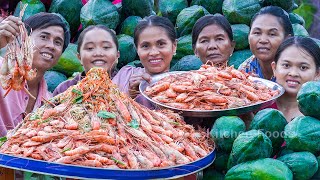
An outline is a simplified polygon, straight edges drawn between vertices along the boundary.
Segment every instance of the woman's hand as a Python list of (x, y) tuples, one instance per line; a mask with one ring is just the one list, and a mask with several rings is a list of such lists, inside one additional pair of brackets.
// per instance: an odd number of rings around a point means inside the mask
[(16, 36), (20, 33), (19, 29), (19, 25), (23, 24), (22, 23), (21, 19), (17, 17), (13, 16), (8, 16), (8, 17), (4, 19), (4, 20), (0, 22), (0, 48), (2, 48), (6, 46), (6, 45), (14, 40), (15, 36)]
[(151, 77), (148, 73), (144, 73), (142, 74), (135, 74), (130, 77), (129, 82), (129, 93), (130, 97), (134, 99), (135, 97), (136, 99), (136, 96), (140, 94), (139, 89), (139, 85), (142, 80), (144, 80), (150, 83), (151, 81)]

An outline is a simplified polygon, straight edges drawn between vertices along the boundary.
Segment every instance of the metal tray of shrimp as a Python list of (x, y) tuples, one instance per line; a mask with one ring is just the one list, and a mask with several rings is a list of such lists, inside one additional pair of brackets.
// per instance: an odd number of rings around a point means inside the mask
[(171, 71), (173, 72), (169, 72), (158, 75), (153, 76), (151, 82), (149, 83), (146, 81), (142, 81), (139, 86), (139, 90), (142, 95), (158, 108), (162, 109), (165, 108), (170, 109), (186, 117), (214, 117), (238, 115), (242, 115), (247, 113), (256, 111), (263, 108), (267, 107), (273, 104), (277, 98), (281, 96), (284, 92), (285, 91), (283, 87), (276, 83), (268, 80), (256, 77), (249, 77), (252, 81), (262, 83), (273, 90), (279, 90), (279, 94), (270, 99), (266, 101), (261, 101), (250, 105), (233, 108), (226, 109), (220, 110), (222, 109), (210, 110), (191, 110), (181, 109), (166, 105), (154, 100), (144, 93), (147, 87), (152, 85), (157, 82), (163, 78), (171, 75), (178, 74), (186, 73), (186, 71)]
[(173, 166), (164, 168), (150, 169), (130, 169), (118, 169), (96, 168), (92, 167), (82, 166), (63, 164), (28, 158), (14, 156), (0, 153), (0, 167), (2, 167), (41, 174), (50, 175), (69, 178), (84, 179), (173, 179), (193, 174), (200, 171), (204, 169), (212, 164), (215, 158), (216, 154), (214, 150), (205, 157), (191, 163), (186, 164), (177, 166)]

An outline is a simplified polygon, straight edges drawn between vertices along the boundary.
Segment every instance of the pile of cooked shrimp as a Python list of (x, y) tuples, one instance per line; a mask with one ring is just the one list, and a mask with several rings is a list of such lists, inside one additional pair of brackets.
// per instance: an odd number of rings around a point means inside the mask
[(175, 108), (189, 110), (210, 110), (227, 109), (245, 106), (259, 102), (269, 100), (279, 94), (279, 90), (274, 90), (262, 83), (251, 81), (247, 73), (238, 70), (233, 67), (219, 66), (203, 64), (200, 69), (178, 74), (173, 74), (165, 77), (154, 84), (146, 88), (145, 93), (146, 94), (155, 101)]
[(45, 104), (32, 113), (28, 114), (20, 126), (7, 134), (8, 140), (0, 147), (0, 152), (13, 155), (26, 157), (53, 162), (78, 165), (108, 168), (135, 169), (149, 169), (190, 163), (208, 155), (214, 148), (214, 143), (209, 137), (208, 132), (201, 130), (195, 130), (193, 126), (186, 124), (179, 115), (170, 111), (154, 111), (140, 105), (119, 91), (109, 78), (107, 72), (100, 68), (92, 68), (84, 79), (61, 94), (49, 100), (45, 100)]
[[(24, 24), (19, 25), (20, 35), (16, 37), (12, 42), (8, 44), (2, 65), (0, 71), (0, 83), (3, 89), (7, 90), (4, 96), (5, 97), (12, 89), (18, 91), (24, 89), (31, 97), (35, 99), (29, 92), (25, 87), (26, 80), (31, 80), (35, 77), (37, 73), (35, 69), (32, 69), (33, 55), (33, 44), (30, 37), (29, 37), (26, 29)], [(27, 6), (27, 4), (25, 4), (20, 12), (20, 18), (22, 17)]]

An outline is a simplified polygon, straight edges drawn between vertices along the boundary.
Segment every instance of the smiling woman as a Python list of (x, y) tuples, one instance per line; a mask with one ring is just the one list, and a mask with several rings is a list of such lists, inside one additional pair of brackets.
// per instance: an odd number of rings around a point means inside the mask
[(77, 82), (84, 78), (86, 73), (93, 67), (100, 67), (105, 69), (109, 72), (109, 76), (112, 78), (115, 74), (115, 68), (117, 64), (118, 59), (120, 55), (118, 43), (115, 33), (111, 30), (105, 26), (101, 25), (92, 25), (84, 29), (79, 36), (77, 50), (78, 54), (77, 55), (80, 61), (83, 66), (85, 71), (83, 73), (79, 74), (72, 79), (66, 81), (62, 83), (54, 90), (53, 94), (54, 96), (63, 92), (73, 85), (77, 84)]
[(271, 62), (274, 61), (275, 54), (278, 48), (282, 41), (289, 37), (293, 35), (293, 31), (291, 23), (287, 14), (285, 14), (285, 11), (279, 7), (273, 6), (268, 6), (263, 8), (252, 18), (251, 23), (251, 27), (250, 32), (248, 37), (250, 48), (253, 54), (253, 56), (246, 60), (239, 66), (239, 70), (244, 70), (248, 73), (252, 73), (252, 74), (261, 78), (268, 79), (274, 81), (273, 73), (271, 67)]
[(121, 68), (113, 80), (119, 87), (121, 91), (125, 92), (133, 98), (136, 98), (136, 101), (146, 106), (146, 107), (153, 108), (150, 102), (141, 95), (140, 95), (138, 87), (141, 81), (144, 80), (150, 81), (152, 75), (160, 74), (169, 71), (171, 61), (174, 54), (175, 54), (177, 45), (175, 28), (174, 27), (170, 20), (164, 17), (154, 16), (149, 16), (140, 21), (136, 27), (134, 33), (134, 41), (137, 51), (139, 57), (144, 68), (125, 66)]
[(292, 37), (285, 40), (279, 47), (275, 55), (275, 61), (271, 64), (273, 71), (274, 75), (276, 78), (276, 82), (284, 87), (285, 92), (276, 102), (272, 107), (277, 109), (281, 111), (286, 117), (287, 121), (291, 121), (295, 117), (303, 115), (299, 110), (298, 106), (297, 97), (298, 92), (303, 84), (309, 81), (313, 81), (319, 76), (320, 70), (320, 49), (318, 45), (310, 38), (306, 37)]

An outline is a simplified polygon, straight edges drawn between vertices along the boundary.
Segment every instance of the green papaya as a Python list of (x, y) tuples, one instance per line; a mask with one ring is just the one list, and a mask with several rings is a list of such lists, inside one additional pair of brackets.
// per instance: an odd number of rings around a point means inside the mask
[(306, 152), (296, 152), (288, 154), (285, 155), (278, 158), (277, 159), (285, 163), (293, 173), (293, 179), (296, 180), (307, 180), (311, 178), (317, 171), (318, 169), (318, 164), (317, 159), (312, 153), (308, 152), (304, 151)]
[(305, 26), (305, 21), (302, 16), (298, 15), (300, 14), (295, 13), (291, 12), (293, 13), (289, 13), (289, 18), (291, 22), (291, 24), (299, 24), (303, 26)]
[(309, 35), (308, 31), (300, 24), (292, 24), (293, 32), (294, 32), (294, 36), (299, 36), (308, 37)]
[(19, 17), (21, 9), (21, 7), (26, 4), (27, 4), (27, 6), (22, 17), (22, 21), (23, 21), (31, 16), (36, 14), (40, 12), (46, 12), (46, 10), (44, 4), (39, 0), (21, 0), (17, 5), (14, 12), (14, 16)]
[(143, 19), (142, 18), (138, 16), (130, 16), (128, 17), (123, 21), (121, 25), (120, 34), (124, 34), (128, 35), (132, 37), (134, 36), (134, 32), (135, 28), (139, 22), (139, 21)]
[(61, 14), (66, 20), (69, 23), (72, 36), (73, 35), (75, 35), (79, 27), (80, 23), (80, 12), (83, 5), (81, 1), (82, 0), (53, 0), (51, 3), (49, 10), (49, 12), (52, 12)]
[(259, 0), (248, 0), (244, 1), (232, 0), (224, 0), (222, 7), (222, 11), (224, 15), (229, 21), (232, 24), (245, 24), (249, 25), (253, 16), (261, 9), (261, 4), (260, 6)]
[[(320, 119), (320, 109), (318, 105), (320, 104), (320, 82), (318, 81), (311, 81), (304, 83), (301, 87), (297, 95), (298, 106), (301, 113), (307, 116), (310, 116)], [(319, 40), (319, 44), (320, 46), (320, 42)]]
[[(82, 24), (84, 29), (90, 25), (94, 25), (101, 24), (106, 26), (111, 29), (115, 29), (117, 26), (119, 22), (119, 14), (117, 10), (117, 7), (107, 0), (91, 0), (85, 4), (81, 9), (80, 16), (80, 21)], [(135, 3), (138, 4), (140, 3)]]
[(320, 122), (319, 120), (309, 116), (302, 116), (294, 118), (290, 123), (286, 125), (284, 133), (284, 137), (286, 144), (287, 148), (292, 150), (295, 151), (308, 151), (314, 153), (316, 153), (320, 151)]
[(67, 77), (72, 76), (73, 73), (76, 72), (82, 72), (84, 69), (77, 56), (77, 45), (75, 44), (69, 43), (69, 45), (68, 46), (59, 59), (58, 62), (51, 70), (60, 72), (66, 75)]
[(228, 66), (229, 66), (233, 65), (236, 69), (247, 59), (252, 56), (252, 53), (250, 49), (243, 49), (245, 50), (240, 50), (233, 52), (233, 53), (228, 62)]
[(225, 177), (226, 180), (291, 180), (293, 179), (293, 175), (291, 170), (286, 166), (286, 164), (278, 160), (269, 158), (263, 158), (265, 159), (260, 159), (239, 164), (231, 168), (227, 173)]
[(258, 130), (251, 130), (240, 134), (235, 140), (232, 147), (232, 150), (229, 157), (228, 164), (228, 169), (229, 169), (238, 164), (249, 161), (263, 158), (267, 158), (271, 156), (272, 152), (272, 143), (270, 139), (262, 132)]
[(120, 57), (118, 61), (117, 68), (119, 69), (129, 63), (135, 60), (135, 58), (137, 54), (136, 47), (135, 49), (134, 41), (133, 37), (130, 36), (125, 34), (121, 34), (117, 36), (119, 44)]
[(201, 66), (203, 64), (201, 60), (194, 55), (188, 55), (182, 58), (177, 62), (176, 62), (174, 66), (170, 68), (170, 71), (183, 71), (198, 70)]
[(269, 108), (258, 111), (251, 122), (249, 129), (253, 129), (260, 130), (266, 134), (270, 139), (272, 142), (272, 146), (274, 150), (279, 150), (284, 141), (283, 135), (284, 131), (284, 129), (287, 124), (286, 118), (284, 117), (283, 113), (278, 110), (270, 108)]
[(239, 117), (235, 116), (222, 116), (215, 121), (210, 132), (210, 135), (212, 139), (213, 139), (217, 146), (218, 150), (229, 152), (232, 150), (232, 146), (235, 140), (238, 136), (240, 134), (245, 131), (246, 127), (245, 128), (245, 123)]
[(184, 0), (159, 0), (159, 10), (162, 16), (165, 17), (167, 17), (174, 25), (176, 22), (176, 20), (179, 13), (185, 8), (187, 8), (187, 2)]
[(178, 39), (177, 46), (176, 55), (174, 55), (175, 60), (176, 59), (180, 59), (185, 56), (190, 55), (194, 55), (194, 52), (192, 46), (192, 35), (190, 34), (183, 36), (179, 38)]
[(196, 21), (203, 16), (204, 16), (210, 13), (207, 10), (201, 6), (195, 5), (192, 6), (184, 9), (178, 14), (176, 22), (177, 32), (177, 33), (179, 37), (189, 34), (192, 32), (192, 29)]
[(231, 26), (233, 34), (234, 41), (236, 42), (235, 49), (236, 50), (240, 50), (245, 49), (249, 46), (248, 37), (250, 29), (248, 25), (244, 24), (235, 24), (231, 25)]
[(56, 87), (61, 83), (67, 80), (67, 77), (63, 74), (59, 72), (55, 71), (46, 71), (44, 75), (44, 77), (46, 81), (48, 89), (51, 92), (53, 92)]
[(208, 9), (208, 12), (212, 14), (219, 13), (221, 14), (222, 12), (222, 8), (223, 0), (192, 0), (191, 5), (198, 5), (203, 6), (207, 11)]
[(139, 16), (143, 18), (143, 17), (153, 15), (151, 14), (155, 14), (155, 12), (153, 10), (154, 5), (154, 1), (152, 0), (139, 0), (139, 2), (138, 2), (135, 0), (122, 0), (122, 6), (123, 10), (127, 16)]

